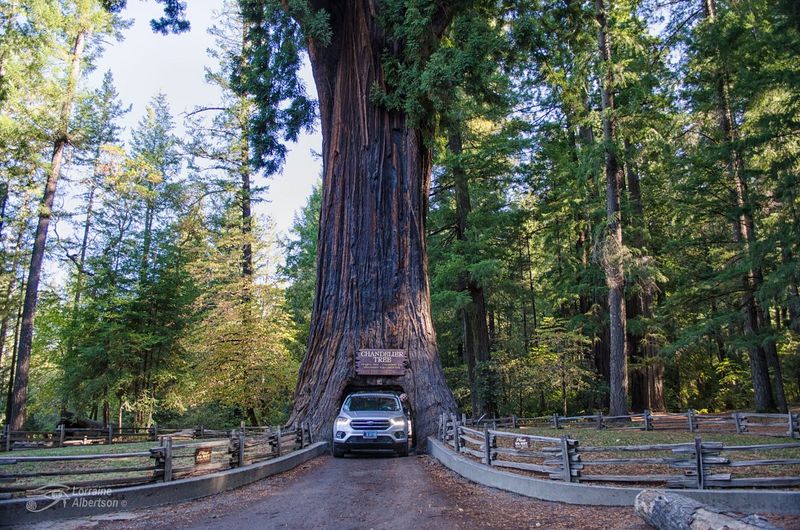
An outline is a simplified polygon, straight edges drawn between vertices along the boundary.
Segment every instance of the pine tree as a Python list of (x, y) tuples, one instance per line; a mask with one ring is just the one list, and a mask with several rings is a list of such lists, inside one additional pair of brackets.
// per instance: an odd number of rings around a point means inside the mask
[(63, 65), (64, 79), (61, 91), (53, 103), (58, 110), (56, 124), (51, 136), (53, 147), (44, 191), (41, 202), (30, 262), (22, 313), (10, 422), (12, 430), (21, 430), (25, 422), (28, 384), (34, 323), (39, 285), (49, 225), (65, 150), (71, 140), (70, 118), (81, 74), (87, 42), (92, 35), (110, 34), (114, 31), (114, 17), (94, 0), (78, 0), (72, 5), (65, 6), (63, 32), (60, 44), (68, 50), (66, 64)]

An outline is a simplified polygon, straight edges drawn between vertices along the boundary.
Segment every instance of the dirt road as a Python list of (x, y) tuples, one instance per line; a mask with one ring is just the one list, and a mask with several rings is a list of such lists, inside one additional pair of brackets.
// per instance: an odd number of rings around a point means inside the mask
[(324, 455), (291, 471), (239, 489), (196, 501), (89, 519), (58, 522), (38, 527), (59, 530), (83, 528), (141, 530), (187, 528), (234, 530), (290, 528), (295, 529), (392, 529), (396, 530), (506, 528), (591, 528), (646, 529), (630, 508), (593, 508), (543, 502), (473, 484), (452, 473), (427, 457), (350, 457), (340, 460)]

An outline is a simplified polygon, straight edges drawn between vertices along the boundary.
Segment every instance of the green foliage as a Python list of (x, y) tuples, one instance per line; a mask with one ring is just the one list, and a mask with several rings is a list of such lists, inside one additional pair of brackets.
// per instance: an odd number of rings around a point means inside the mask
[[(751, 353), (774, 345), (789, 401), (800, 399), (800, 140), (800, 20), (793, 2), (715, 0), (713, 15), (698, 1), (606, 0), (613, 61), (606, 65), (597, 48), (596, 2), (381, 0), (376, 17), (384, 32), (381, 83), (372, 87), (372, 103), (402, 114), (434, 151), (434, 170), (427, 223), (431, 297), (439, 349), (448, 381), (463, 411), (480, 401), (501, 414), (579, 413), (605, 408), (608, 389), (607, 228), (600, 82), (610, 67), (615, 79), (612, 150), (623, 166), (622, 201), (623, 248), (615, 249), (625, 271), (629, 364), (633, 391), (638, 373), (663, 367), (665, 408), (740, 409), (753, 408)], [(317, 186), (281, 246), (287, 260), (275, 276), (275, 236), (246, 210), (264, 188), (263, 177), (281, 170), (289, 141), (314, 124), (315, 104), (298, 76), (306, 48), (336, 46), (329, 12), (303, 0), (227, 2), (206, 79), (223, 92), (220, 101), (189, 113), (190, 140), (178, 139), (165, 96), (157, 96), (123, 148), (118, 120), (124, 113), (109, 72), (94, 92), (79, 86), (69, 127), (71, 173), (80, 206), (58, 214), (73, 221), (77, 230), (50, 249), (50, 258), (72, 262), (67, 283), (42, 290), (32, 367), (31, 426), (47, 426), (62, 404), (80, 414), (135, 423), (231, 425), (252, 412), (268, 423), (283, 421), (307, 338), (314, 298), (321, 187)], [(78, 30), (91, 33), (84, 70), (102, 50), (103, 40), (126, 26), (117, 16), (125, 1), (1, 2), (0, 95), (0, 309), (2, 373), (6, 382), (32, 227), (66, 86), (65, 62)], [(465, 316), (478, 313), (484, 301), (490, 358), (467, 368)], [(155, 31), (186, 31), (185, 2), (168, 0)], [(748, 330), (742, 307), (752, 292), (759, 330)], [(246, 272), (246, 247), (252, 250), (253, 271)], [(745, 224), (750, 238), (734, 235)]]
[(285, 263), (280, 270), (280, 275), (291, 283), (286, 289), (287, 305), (291, 313), (294, 324), (299, 331), (293, 352), (295, 358), (299, 361), (303, 358), (308, 337), (315, 292), (316, 277), (317, 242), (319, 227), (319, 221), (322, 193), (321, 186), (318, 182), (314, 187), (306, 204), (296, 216), (290, 231), (289, 239), (282, 242), (285, 256)]

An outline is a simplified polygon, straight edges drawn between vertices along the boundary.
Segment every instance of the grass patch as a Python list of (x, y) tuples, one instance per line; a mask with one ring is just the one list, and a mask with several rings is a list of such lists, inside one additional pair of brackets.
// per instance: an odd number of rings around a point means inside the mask
[[(551, 437), (567, 436), (578, 441), (578, 452), (581, 463), (580, 476), (588, 481), (593, 476), (599, 482), (604, 482), (603, 477), (619, 477), (618, 480), (606, 480), (607, 484), (663, 487), (671, 481), (676, 486), (681, 483), (687, 487), (694, 487), (694, 457), (692, 453), (674, 451), (670, 449), (624, 451), (613, 447), (632, 446), (649, 446), (667, 444), (693, 444), (696, 437), (700, 437), (704, 443), (721, 442), (725, 447), (800, 443), (800, 440), (783, 437), (735, 434), (721, 432), (651, 431), (578, 428), (567, 426), (562, 429), (540, 426), (515, 429), (497, 429), (506, 432)], [(715, 486), (726, 487), (735, 485), (737, 479), (797, 477), (800, 482), (800, 447), (795, 448), (713, 451), (706, 456), (706, 476), (713, 475), (718, 482)], [(499, 455), (502, 460), (514, 463), (527, 463), (547, 466), (560, 465), (560, 452), (549, 458), (533, 455), (544, 447), (557, 445), (537, 442), (530, 449), (531, 455)], [(498, 437), (498, 448), (513, 449), (513, 438)], [(636, 477), (651, 477), (649, 482), (636, 482)], [(514, 471), (541, 477), (543, 475), (516, 470)], [(479, 444), (470, 444), (471, 449), (480, 450)], [(596, 451), (608, 447), (608, 451)]]

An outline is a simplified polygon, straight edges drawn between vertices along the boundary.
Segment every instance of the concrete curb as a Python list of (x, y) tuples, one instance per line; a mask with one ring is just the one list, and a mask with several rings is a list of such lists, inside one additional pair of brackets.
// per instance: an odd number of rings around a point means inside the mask
[[(4, 500), (0, 501), (0, 526), (24, 524), (67, 518), (95, 516), (105, 513), (119, 512), (191, 500), (237, 488), (276, 474), (287, 471), (326, 452), (329, 444), (325, 442), (317, 442), (305, 448), (271, 460), (211, 474), (168, 482), (162, 482), (110, 490), (110, 494), (93, 493), (73, 495), (69, 494), (55, 500), (45, 497), (34, 497)], [(47, 508), (40, 511), (32, 511), (28, 507), (31, 500), (36, 502), (36, 509)]]
[[(631, 488), (580, 484), (538, 479), (492, 468), (455, 453), (452, 449), (433, 437), (428, 437), (428, 453), (450, 469), (472, 482), (542, 500), (584, 505), (619, 506), (634, 506), (636, 496), (641, 490), (654, 488)], [(728, 490), (700, 490), (684, 489), (670, 491), (686, 496), (719, 509), (756, 513), (769, 513), (800, 514), (800, 491)]]

